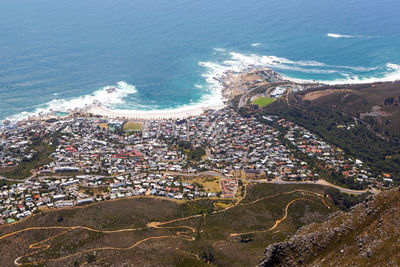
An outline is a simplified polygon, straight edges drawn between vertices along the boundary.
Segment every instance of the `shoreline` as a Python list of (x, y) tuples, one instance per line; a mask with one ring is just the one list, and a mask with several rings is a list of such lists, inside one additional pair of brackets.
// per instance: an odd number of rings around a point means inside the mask
[(102, 106), (92, 106), (84, 109), (84, 113), (92, 114), (96, 116), (119, 119), (144, 120), (149, 120), (172, 119), (182, 119), (190, 117), (198, 116), (202, 114), (208, 110), (218, 110), (227, 106), (223, 103), (222, 105), (206, 106), (196, 106), (190, 107), (190, 106), (185, 109), (179, 110), (155, 110), (151, 111), (129, 110), (112, 110)]
[[(41, 120), (58, 117), (55, 112), (65, 112), (70, 114), (79, 113), (90, 114), (112, 118), (124, 118), (141, 120), (185, 118), (200, 115), (205, 111), (211, 109), (219, 109), (228, 105), (231, 100), (237, 96), (244, 94), (254, 87), (273, 82), (283, 81), (301, 85), (315, 84), (320, 85), (345, 85), (387, 82), (393, 82), (400, 79), (400, 65), (390, 63), (386, 63), (381, 76), (377, 76), (373, 73), (369, 73), (371, 68), (360, 68), (361, 70), (365, 69), (367, 76), (362, 75), (362, 77), (354, 76), (351, 70), (357, 70), (358, 67), (344, 66), (332, 66), (312, 61), (293, 61), (283, 58), (271, 56), (261, 56), (254, 54), (243, 54), (235, 52), (229, 52), (230, 58), (224, 60), (199, 62), (198, 64), (207, 70), (201, 74), (209, 91), (200, 99), (201, 103), (187, 103), (174, 108), (161, 109), (147, 110), (142, 110), (138, 107), (132, 106), (130, 110), (114, 109), (116, 103), (120, 107), (126, 102), (124, 98), (137, 92), (136, 86), (120, 80), (113, 85), (109, 85), (85, 95), (68, 98), (54, 99), (38, 106), (34, 110), (20, 112), (16, 114), (12, 114), (0, 119), (0, 126), (17, 123), (28, 120)], [(348, 70), (350, 76), (332, 80), (310, 80), (290, 77), (281, 72), (286, 69), (278, 67), (286, 66), (290, 70), (295, 67), (316, 67), (323, 66), (332, 69), (338, 68)], [(194, 87), (203, 88), (203, 85), (195, 84)], [(224, 55), (228, 52), (222, 49)], [(159, 100), (164, 101), (169, 98)]]
[(270, 68), (264, 67), (249, 66), (248, 68), (238, 71), (229, 70), (224, 72), (220, 77), (214, 77), (215, 82), (219, 83), (223, 103), (219, 104), (208, 105), (204, 103), (191, 106), (189, 105), (178, 107), (176, 109), (152, 110), (113, 110), (95, 101), (87, 106), (79, 108), (73, 108), (66, 110), (51, 110), (48, 112), (41, 112), (38, 114), (33, 114), (22, 119), (12, 120), (7, 119), (0, 121), (0, 126), (13, 125), (23, 121), (36, 120), (45, 120), (60, 117), (55, 114), (59, 112), (68, 113), (68, 117), (76, 113), (87, 114), (95, 116), (100, 116), (106, 118), (136, 120), (140, 121), (153, 120), (183, 119), (191, 117), (199, 116), (208, 110), (219, 110), (228, 106), (230, 101), (236, 96), (244, 94), (253, 88), (273, 82), (281, 81), (289, 82), (301, 85), (307, 84), (324, 85), (330, 85), (327, 83), (322, 83), (315, 81), (307, 81), (289, 78)]
[[(0, 126), (13, 125), (26, 121), (30, 121), (45, 120), (53, 118), (61, 118), (55, 114), (59, 112), (68, 113), (68, 117), (78, 113), (96, 116), (100, 116), (106, 118), (136, 120), (143, 121), (148, 120), (181, 119), (192, 117), (199, 116), (208, 110), (219, 110), (228, 106), (231, 100), (236, 96), (244, 93), (250, 89), (253, 85), (279, 80), (285, 80), (282, 75), (268, 67), (263, 67), (249, 66), (246, 68), (238, 71), (230, 70), (225, 71), (220, 77), (213, 77), (213, 82), (217, 83), (220, 91), (217, 96), (209, 96), (221, 98), (219, 103), (200, 103), (192, 105), (188, 104), (172, 109), (148, 110), (134, 110), (114, 109), (110, 108), (96, 100), (91, 103), (84, 106), (66, 109), (62, 108), (58, 110), (56, 107), (49, 110), (40, 111), (39, 113), (27, 114), (22, 118), (6, 118), (0, 122)], [(125, 88), (120, 89), (117, 85), (111, 93), (107, 91), (106, 96), (110, 97), (114, 94), (119, 97), (118, 90), (125, 90)], [(105, 90), (109, 87), (104, 87), (103, 90)]]
[(92, 105), (83, 109), (83, 113), (91, 114), (104, 117), (113, 118), (121, 118), (135, 120), (151, 120), (174, 119), (182, 119), (190, 117), (199, 116), (208, 110), (219, 110), (229, 105), (228, 103), (236, 96), (245, 93), (253, 86), (260, 84), (264, 84), (273, 81), (284, 81), (285, 79), (277, 72), (269, 68), (261, 68), (251, 67), (244, 70), (236, 72), (232, 71), (226, 71), (219, 79), (215, 79), (220, 85), (223, 104), (205, 105), (201, 105), (185, 106), (174, 109), (142, 111), (140, 110), (113, 110), (100, 105)]
[[(76, 114), (84, 114), (103, 117), (103, 118), (120, 119), (142, 121), (159, 120), (182, 119), (199, 116), (209, 110), (221, 110), (229, 105), (225, 103), (218, 105), (213, 105), (178, 107), (177, 109), (155, 110), (113, 110), (97, 104), (88, 106), (89, 107), (72, 109), (64, 111), (53, 111), (42, 114), (32, 115), (25, 118), (14, 121), (7, 120), (0, 121), (0, 127), (10, 125), (14, 125), (22, 122), (31, 121), (39, 121), (57, 118), (67, 118)], [(59, 116), (55, 114), (59, 112), (66, 113), (66, 116)]]
[(208, 110), (219, 110), (228, 106), (232, 98), (249, 90), (251, 84), (259, 82), (263, 83), (267, 80), (283, 80), (281, 75), (275, 71), (269, 68), (256, 68), (252, 67), (238, 72), (230, 71), (226, 71), (219, 79), (215, 79), (219, 84), (221, 88), (221, 95), (222, 99), (221, 104), (201, 104), (178, 107), (175, 109), (153, 110), (114, 110), (95, 102), (85, 107), (65, 110), (52, 110), (48, 112), (32, 115), (15, 121), (11, 120), (3, 120), (1, 124), (5, 125), (10, 124), (16, 124), (20, 122), (32, 120), (45, 120), (58, 117), (56, 113), (60, 112), (69, 114), (70, 116), (76, 113), (89, 114), (87, 115), (100, 116), (106, 118), (136, 120), (140, 121), (153, 120), (183, 119), (191, 117), (199, 116)]

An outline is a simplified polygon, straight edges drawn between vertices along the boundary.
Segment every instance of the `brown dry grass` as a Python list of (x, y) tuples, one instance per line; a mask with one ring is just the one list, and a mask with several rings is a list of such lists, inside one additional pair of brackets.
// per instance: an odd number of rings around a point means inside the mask
[(320, 98), (334, 93), (343, 92), (347, 92), (356, 93), (356, 91), (351, 89), (329, 89), (327, 90), (323, 90), (311, 92), (306, 94), (303, 98), (303, 100), (309, 101), (313, 101)]
[[(268, 243), (280, 241), (308, 222), (299, 219), (309, 217), (309, 209), (317, 212), (320, 216), (319, 221), (332, 211), (327, 209), (312, 196), (314, 202), (297, 203), (290, 209), (287, 219), (279, 225), (280, 233), (263, 233), (254, 235), (254, 240), (248, 243), (240, 242), (240, 237), (231, 238), (229, 233), (257, 230), (273, 226), (276, 220), (284, 216), (286, 204), (298, 197), (304, 197), (298, 193), (280, 194), (300, 188), (311, 189), (321, 192), (322, 186), (286, 186), (265, 184), (249, 185), (249, 193), (244, 204), (222, 212), (221, 209), (231, 204), (220, 200), (203, 200), (175, 202), (153, 198), (137, 198), (103, 202), (76, 209), (55, 210), (31, 217), (21, 223), (0, 227), (0, 236), (21, 229), (34, 226), (60, 226), (67, 227), (79, 225), (101, 230), (116, 230), (143, 227), (140, 231), (110, 233), (91, 231), (80, 227), (42, 244), (50, 245), (49, 249), (34, 255), (34, 260), (51, 259), (70, 255), (77, 252), (104, 247), (127, 247), (140, 240), (146, 240), (136, 248), (124, 251), (96, 251), (95, 259), (98, 266), (109, 266), (116, 263), (139, 266), (148, 265), (154, 266), (173, 265), (182, 261), (192, 266), (203, 263), (196, 258), (218, 241), (220, 243), (213, 251), (216, 258), (215, 264), (223, 266), (256, 265)], [(32, 243), (41, 241), (63, 230), (28, 231), (0, 240), (0, 262), (12, 266), (15, 257), (33, 252), (27, 247)], [(75, 256), (46, 264), (46, 266), (73, 266), (76, 260), (81, 264), (88, 260), (88, 253), (84, 252)], [(186, 231), (190, 228), (194, 231), (191, 235), (197, 239), (194, 241), (176, 237), (180, 231)], [(148, 239), (153, 236), (173, 236), (176, 238)], [(158, 229), (161, 224), (156, 222), (165, 222), (171, 221)], [(63, 221), (56, 221), (61, 214)], [(194, 214), (200, 214), (200, 216), (189, 216)], [(173, 219), (187, 217), (187, 219)]]
[(257, 80), (262, 79), (261, 77), (255, 74), (252, 74), (250, 73), (242, 76), (242, 81), (245, 82), (251, 82)]

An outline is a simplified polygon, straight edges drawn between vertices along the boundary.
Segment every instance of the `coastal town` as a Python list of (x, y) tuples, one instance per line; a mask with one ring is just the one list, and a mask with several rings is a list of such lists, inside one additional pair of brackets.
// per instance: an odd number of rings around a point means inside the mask
[[(143, 195), (165, 197), (179, 200), (198, 198), (234, 198), (239, 192), (238, 184), (249, 180), (262, 182), (275, 181), (316, 181), (321, 178), (317, 170), (307, 159), (311, 158), (321, 165), (334, 170), (359, 183), (374, 185), (380, 183), (360, 160), (345, 155), (341, 149), (328, 144), (300, 126), (275, 116), (260, 117), (252, 116), (244, 117), (231, 106), (218, 110), (209, 110), (198, 116), (180, 119), (169, 119), (132, 122), (124, 119), (111, 119), (79, 114), (43, 120), (27, 120), (1, 128), (0, 134), (1, 153), (0, 160), (3, 169), (13, 168), (37, 158), (36, 146), (45, 144), (50, 151), (49, 162), (31, 170), (30, 177), (23, 181), (5, 184), (0, 189), (0, 224), (11, 223), (44, 209), (77, 206), (107, 200)], [(219, 190), (205, 190), (201, 184), (182, 181), (182, 176), (219, 175)], [(284, 136), (268, 122), (273, 122), (287, 130)]]
[(23, 1), (0, 1), (0, 267), (56, 267), (207, 266), (230, 267), (256, 266), (263, 267), (342, 266), (351, 267), (400, 266), (400, 1), (127, 1)]
[[(224, 86), (223, 95), (231, 100), (223, 107), (186, 111), (181, 114), (148, 114), (139, 118), (111, 112), (96, 106), (87, 109), (48, 114), (19, 121), (15, 123), (5, 122), (0, 129), (0, 178), (3, 183), (0, 189), (0, 224), (11, 223), (46, 209), (78, 206), (101, 201), (138, 196), (163, 197), (178, 200), (201, 198), (235, 198), (244, 193), (239, 186), (246, 182), (301, 183), (324, 181), (333, 176), (343, 185), (351, 184), (354, 189), (389, 187), (393, 182), (391, 175), (374, 172), (360, 160), (347, 154), (339, 147), (329, 144), (303, 127), (278, 116), (257, 113), (258, 108), (279, 99), (286, 99), (289, 94), (317, 86), (313, 84), (304, 85), (286, 81), (277, 73), (268, 69), (251, 68), (245, 72), (229, 72), (224, 74), (219, 82)], [(214, 186), (205, 186), (195, 177), (215, 177)], [(257, 112), (243, 113), (242, 107), (254, 107)]]

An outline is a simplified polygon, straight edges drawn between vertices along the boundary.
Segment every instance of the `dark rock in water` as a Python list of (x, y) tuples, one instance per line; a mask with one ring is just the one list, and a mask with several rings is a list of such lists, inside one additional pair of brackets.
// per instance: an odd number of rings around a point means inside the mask
[(113, 87), (114, 88), (110, 88), (106, 89), (107, 93), (111, 94), (112, 93), (116, 91), (117, 89)]

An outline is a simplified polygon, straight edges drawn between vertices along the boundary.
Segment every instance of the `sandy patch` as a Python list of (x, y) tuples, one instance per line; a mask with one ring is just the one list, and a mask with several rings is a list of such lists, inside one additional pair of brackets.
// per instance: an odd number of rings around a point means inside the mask
[(323, 90), (311, 92), (306, 94), (303, 98), (303, 100), (312, 101), (328, 95), (339, 92), (355, 92), (354, 90), (348, 89), (330, 89), (326, 90)]

